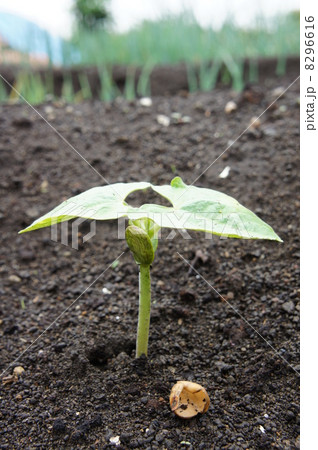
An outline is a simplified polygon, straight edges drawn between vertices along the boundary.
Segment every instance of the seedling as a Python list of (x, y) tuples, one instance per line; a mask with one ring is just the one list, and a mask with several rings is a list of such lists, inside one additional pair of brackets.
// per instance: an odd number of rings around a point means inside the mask
[[(125, 233), (127, 243), (139, 268), (139, 312), (136, 349), (136, 358), (143, 354), (147, 355), (150, 317), (151, 295), (150, 269), (154, 259), (161, 228), (168, 228), (186, 230), (195, 230), (226, 237), (250, 239), (268, 239), (282, 242), (273, 229), (249, 210), (241, 205), (234, 199), (222, 193), (209, 189), (186, 185), (179, 176), (172, 180), (170, 185), (156, 186), (147, 182), (121, 183), (93, 188), (66, 201), (34, 222), (20, 233), (30, 231), (49, 226), (76, 218), (82, 218), (96, 220), (108, 220), (129, 217), (129, 223)], [(153, 204), (145, 204), (139, 207), (132, 207), (124, 200), (131, 192), (150, 188), (171, 203), (169, 207)]]

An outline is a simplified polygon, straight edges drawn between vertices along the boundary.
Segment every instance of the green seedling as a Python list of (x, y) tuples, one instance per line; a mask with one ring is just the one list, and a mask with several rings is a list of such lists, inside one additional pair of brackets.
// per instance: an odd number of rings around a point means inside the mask
[[(85, 192), (67, 200), (57, 207), (34, 222), (20, 233), (26, 232), (49, 226), (76, 218), (82, 218), (96, 220), (110, 220), (128, 216), (129, 222), (125, 232), (126, 241), (139, 268), (139, 312), (136, 347), (136, 358), (143, 354), (147, 355), (150, 317), (151, 297), (151, 290), (150, 269), (154, 260), (161, 228), (166, 228), (201, 231), (227, 237), (249, 239), (266, 239), (282, 242), (272, 228), (253, 213), (228, 195), (209, 189), (186, 185), (180, 177), (175, 177), (170, 185), (156, 186), (148, 182), (119, 183), (90, 189)], [(139, 207), (133, 207), (124, 200), (130, 193), (150, 188), (170, 202), (171, 206), (165, 206), (154, 204), (145, 204)]]

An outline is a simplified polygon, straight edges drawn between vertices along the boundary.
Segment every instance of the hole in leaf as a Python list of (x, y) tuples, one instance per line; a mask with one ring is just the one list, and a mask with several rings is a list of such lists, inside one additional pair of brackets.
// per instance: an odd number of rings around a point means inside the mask
[(173, 205), (165, 198), (150, 189), (145, 189), (147, 190), (133, 192), (126, 197), (125, 202), (134, 207), (139, 207), (143, 205), (144, 204), (155, 204), (168, 207), (173, 207)]

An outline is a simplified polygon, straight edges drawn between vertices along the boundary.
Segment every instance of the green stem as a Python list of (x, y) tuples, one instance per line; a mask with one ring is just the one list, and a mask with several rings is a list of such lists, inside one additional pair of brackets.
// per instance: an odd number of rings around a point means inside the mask
[(151, 288), (150, 269), (150, 265), (140, 265), (139, 282), (139, 309), (138, 326), (137, 333), (136, 354), (136, 358), (140, 357), (143, 353), (147, 356), (148, 345), (149, 329), (150, 320), (151, 300)]

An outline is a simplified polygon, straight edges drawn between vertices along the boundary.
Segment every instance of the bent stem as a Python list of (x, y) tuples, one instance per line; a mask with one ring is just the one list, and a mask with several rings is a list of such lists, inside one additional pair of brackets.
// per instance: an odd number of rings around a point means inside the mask
[(150, 265), (144, 265), (140, 264), (139, 281), (139, 307), (138, 326), (137, 331), (136, 354), (136, 358), (140, 357), (143, 353), (147, 356), (148, 347), (149, 329), (150, 320), (151, 300), (151, 288), (150, 269)]

